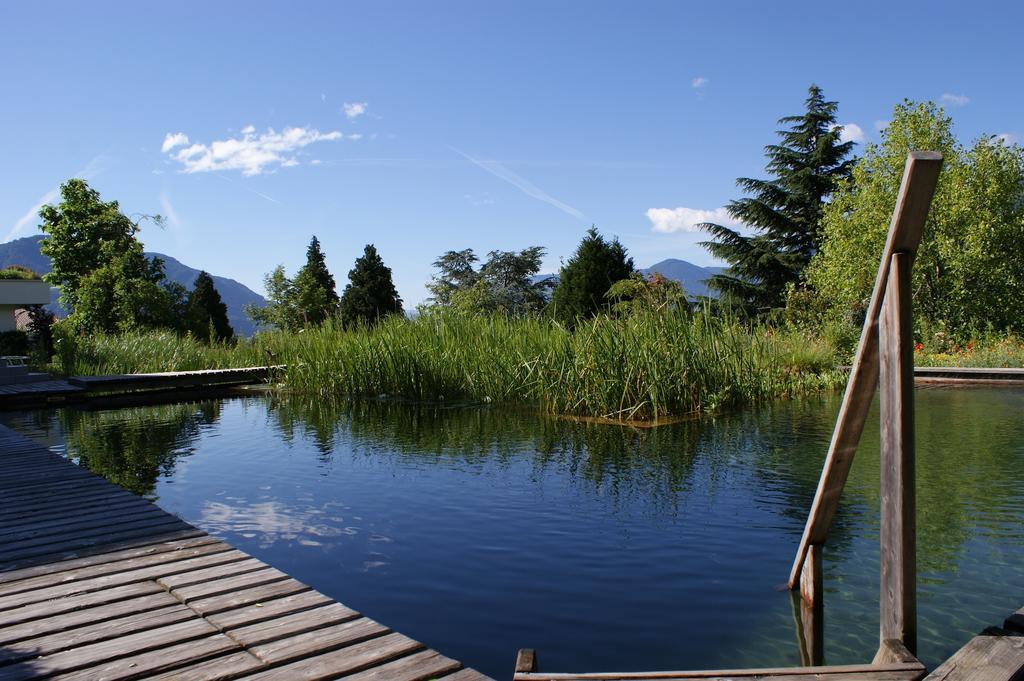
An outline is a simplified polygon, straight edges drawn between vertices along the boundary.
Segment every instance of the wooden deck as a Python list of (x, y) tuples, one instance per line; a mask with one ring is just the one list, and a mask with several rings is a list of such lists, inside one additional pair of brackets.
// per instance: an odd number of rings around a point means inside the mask
[(36, 678), (93, 679), (310, 679), (479, 681), (488, 678), (362, 615), (51, 452), (0, 425), (0, 681)]
[(0, 385), (0, 409), (20, 409), (95, 398), (99, 396), (109, 397), (114, 394), (127, 394), (141, 392), (151, 394), (161, 391), (228, 388), (238, 386), (271, 381), (275, 375), (284, 370), (284, 366), (259, 366), (227, 369), (92, 376), (83, 376)]

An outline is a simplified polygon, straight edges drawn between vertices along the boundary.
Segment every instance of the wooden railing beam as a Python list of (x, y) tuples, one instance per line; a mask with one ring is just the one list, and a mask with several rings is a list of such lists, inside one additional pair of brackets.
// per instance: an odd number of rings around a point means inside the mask
[(788, 583), (791, 589), (797, 588), (807, 552), (811, 544), (824, 544), (837, 509), (841, 492), (848, 475), (878, 381), (878, 322), (889, 274), (890, 262), (894, 253), (901, 252), (914, 256), (919, 244), (942, 164), (942, 156), (939, 152), (913, 152), (908, 156), (896, 204), (853, 366), (815, 496), (791, 570)]
[(879, 339), (880, 351), (880, 501), (880, 642), (892, 639), (900, 641), (912, 653), (916, 653), (916, 506), (915, 483), (913, 339), (911, 300), (911, 254), (894, 253), (892, 259), (880, 323)]

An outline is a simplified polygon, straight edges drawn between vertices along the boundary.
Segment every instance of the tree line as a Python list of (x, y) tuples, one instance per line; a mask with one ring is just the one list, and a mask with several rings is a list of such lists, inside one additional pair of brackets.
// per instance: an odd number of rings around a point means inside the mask
[[(699, 225), (710, 237), (701, 244), (728, 267), (707, 282), (715, 295), (704, 302), (711, 308), (751, 317), (768, 317), (830, 336), (840, 347), (852, 344), (863, 317), (907, 152), (918, 149), (941, 150), (946, 159), (913, 276), (918, 336), (964, 338), (980, 334), (1024, 332), (1024, 150), (1002, 137), (981, 136), (969, 148), (956, 141), (950, 116), (933, 103), (906, 101), (896, 106), (878, 144), (868, 144), (857, 159), (837, 120), (838, 102), (828, 100), (819, 87), (811, 85), (800, 114), (779, 118), (778, 142), (765, 146), (766, 178), (737, 178), (743, 196), (725, 206), (736, 227), (712, 223)], [(191, 292), (165, 278), (162, 261), (145, 257), (137, 237), (140, 223), (160, 216), (126, 217), (115, 201), (105, 202), (81, 179), (62, 184), (60, 205), (42, 208), (43, 251), (54, 265), (46, 280), (61, 287), (61, 301), (73, 312), (66, 323), (79, 332), (116, 332), (155, 327), (176, 329), (210, 342), (232, 339), (224, 305), (209, 275), (201, 272)], [(600, 313), (622, 314), (640, 308), (685, 308), (691, 303), (677, 282), (640, 275), (626, 249), (617, 238), (607, 239), (592, 226), (554, 279), (539, 276), (546, 249), (534, 245), (519, 251), (492, 250), (482, 259), (471, 249), (446, 251), (433, 262), (436, 272), (427, 286), (431, 296), (421, 310), (448, 309), (466, 313), (543, 314), (567, 325)], [(333, 320), (343, 326), (372, 325), (384, 317), (405, 312), (390, 271), (373, 244), (367, 244), (350, 271), (341, 295), (316, 236), (309, 243), (305, 265), (291, 278), (280, 265), (265, 277), (267, 305), (246, 310), (262, 326), (291, 331)]]

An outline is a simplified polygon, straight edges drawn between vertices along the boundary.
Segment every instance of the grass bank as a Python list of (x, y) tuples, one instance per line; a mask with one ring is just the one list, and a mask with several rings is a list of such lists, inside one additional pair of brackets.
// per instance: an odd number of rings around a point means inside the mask
[(460, 400), (531, 405), (552, 413), (627, 420), (658, 420), (699, 413), (841, 384), (845, 378), (833, 369), (836, 359), (830, 349), (803, 336), (710, 315), (660, 312), (618, 318), (598, 317), (571, 330), (543, 319), (433, 313), (414, 320), (390, 318), (373, 329), (342, 330), (330, 324), (296, 333), (264, 333), (234, 346), (207, 346), (164, 333), (77, 339), (62, 368), (67, 374), (181, 370), (268, 363), (287, 363), (286, 388), (321, 398), (382, 396), (426, 402)]

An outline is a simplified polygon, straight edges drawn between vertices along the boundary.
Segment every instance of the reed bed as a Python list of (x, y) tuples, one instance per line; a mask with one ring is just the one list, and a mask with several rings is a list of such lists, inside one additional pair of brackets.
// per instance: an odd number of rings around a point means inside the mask
[(342, 329), (330, 323), (294, 334), (266, 332), (232, 346), (204, 346), (192, 340), (162, 333), (79, 339), (73, 373), (186, 370), (269, 363), (287, 364), (284, 387), (319, 398), (382, 397), (424, 402), (471, 401), (534, 406), (551, 413), (622, 420), (659, 421), (842, 384), (844, 377), (834, 370), (835, 354), (821, 343), (801, 335), (704, 313), (650, 312), (620, 318), (598, 317), (570, 329), (543, 318), (459, 315), (441, 311), (410, 320), (399, 317), (387, 319), (374, 328)]

